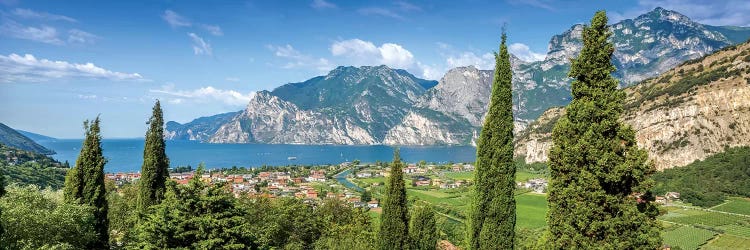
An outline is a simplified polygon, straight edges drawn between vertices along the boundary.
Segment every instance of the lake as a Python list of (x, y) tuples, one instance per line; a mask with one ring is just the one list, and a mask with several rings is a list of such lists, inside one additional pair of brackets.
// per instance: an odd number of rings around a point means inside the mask
[[(391, 161), (394, 147), (381, 145), (367, 146), (335, 145), (289, 145), (267, 144), (211, 144), (192, 141), (167, 141), (167, 154), (170, 159), (170, 167), (191, 165), (195, 167), (203, 161), (208, 168), (233, 167), (257, 167), (265, 165), (275, 166), (284, 165), (302, 165), (335, 164), (356, 160), (363, 162)], [(144, 139), (103, 139), (102, 144), (104, 156), (109, 160), (104, 171), (111, 172), (133, 172), (140, 171), (142, 160), (144, 144)], [(402, 160), (408, 162), (417, 162), (421, 160), (438, 163), (457, 162), (474, 162), (476, 153), (476, 148), (469, 146), (402, 146), (401, 151)], [(82, 139), (57, 139), (59, 140), (39, 141), (40, 144), (57, 152), (52, 157), (62, 162), (67, 161), (73, 166), (79, 153), (82, 143)], [(296, 156), (296, 160), (289, 159)]]

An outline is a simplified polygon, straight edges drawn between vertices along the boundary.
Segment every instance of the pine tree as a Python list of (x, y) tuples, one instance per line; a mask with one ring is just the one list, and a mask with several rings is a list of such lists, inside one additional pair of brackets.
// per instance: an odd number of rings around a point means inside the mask
[(409, 231), (412, 250), (432, 250), (436, 249), (438, 238), (438, 234), (434, 210), (432, 208), (429, 204), (415, 205), (414, 210), (411, 218)]
[(143, 163), (139, 183), (138, 210), (143, 212), (150, 206), (157, 204), (163, 199), (166, 187), (165, 183), (169, 175), (168, 170), (169, 164), (169, 160), (166, 154), (163, 125), (164, 125), (163, 114), (159, 101), (157, 100), (153, 108), (152, 116), (149, 121), (149, 128), (146, 133), (143, 157)]
[(100, 123), (99, 116), (92, 122), (84, 121), (85, 138), (75, 166), (67, 173), (64, 189), (64, 196), (66, 201), (90, 206), (94, 208), (94, 218), (95, 216), (94, 228), (97, 234), (97, 241), (87, 248), (94, 249), (107, 249), (109, 240), (108, 219), (108, 207), (104, 179), (104, 166), (107, 161), (103, 155), (101, 146)]
[(400, 153), (398, 148), (394, 153), (394, 159), (391, 165), (390, 173), (386, 185), (386, 191), (383, 204), (380, 228), (380, 237), (379, 241), (380, 249), (384, 250), (405, 249), (409, 247), (409, 240), (408, 227), (409, 219), (405, 186), (403, 178), (403, 165), (400, 160)]
[(573, 101), (568, 105), (566, 114), (557, 122), (553, 131), (553, 147), (550, 152), (549, 163), (551, 174), (549, 201), (547, 246), (557, 249), (657, 249), (661, 241), (658, 225), (655, 220), (656, 209), (649, 201), (653, 198), (647, 191), (653, 181), (648, 178), (653, 171), (653, 164), (647, 163), (647, 153), (637, 147), (633, 130), (618, 119), (623, 111), (624, 92), (618, 88), (618, 81), (610, 74), (616, 70), (611, 62), (614, 46), (607, 39), (612, 35), (607, 25), (606, 12), (598, 11), (592, 19), (590, 26), (583, 28), (583, 47), (578, 58), (572, 60), (569, 76), (573, 78), (572, 89)]
[(515, 164), (513, 160), (513, 124), (511, 83), (512, 77), (509, 55), (506, 44), (506, 35), (503, 31), (500, 48), (500, 52), (496, 55), (496, 65), (489, 109), (480, 136), (477, 146), (477, 158), (474, 190), (467, 231), (467, 236), (469, 249), (513, 249), (514, 231), (516, 219), (514, 194), (515, 184)]

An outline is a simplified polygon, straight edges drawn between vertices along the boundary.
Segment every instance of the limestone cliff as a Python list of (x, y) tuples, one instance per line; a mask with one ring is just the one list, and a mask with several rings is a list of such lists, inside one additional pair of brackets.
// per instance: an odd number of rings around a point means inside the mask
[[(727, 147), (750, 145), (750, 42), (726, 48), (711, 55), (695, 60), (689, 61), (654, 78), (649, 79), (638, 85), (625, 89), (627, 96), (623, 121), (631, 125), (636, 132), (636, 138), (640, 146), (648, 151), (651, 159), (659, 169), (683, 166), (722, 151)], [(565, 112), (557, 108), (548, 111), (517, 138), (516, 154), (523, 157), (530, 162), (546, 161), (549, 148), (551, 144), (551, 126)]]

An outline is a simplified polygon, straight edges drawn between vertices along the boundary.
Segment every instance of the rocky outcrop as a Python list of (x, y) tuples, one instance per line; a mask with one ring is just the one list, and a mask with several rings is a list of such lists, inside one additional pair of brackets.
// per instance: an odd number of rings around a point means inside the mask
[[(638, 85), (626, 89), (627, 99), (622, 120), (634, 128), (638, 145), (648, 151), (651, 159), (659, 169), (683, 166), (697, 160), (702, 160), (713, 154), (723, 151), (725, 147), (743, 146), (750, 145), (750, 42), (736, 46), (730, 47), (696, 61), (690, 62), (668, 71), (658, 77), (650, 79)], [(548, 151), (551, 146), (551, 128), (564, 111), (557, 108), (548, 111), (532, 124), (516, 141), (516, 154), (523, 157), (530, 162), (546, 161)]]
[(561, 116), (565, 114), (565, 109), (561, 107), (553, 107), (544, 112), (537, 120), (529, 124), (527, 128), (516, 134), (514, 155), (517, 157), (523, 157), (525, 161), (529, 163), (534, 162), (543, 162), (547, 160), (549, 149), (552, 145), (552, 140), (551, 135), (554, 125)]
[[(241, 113), (182, 124), (167, 124), (166, 138), (195, 140), (219, 143), (302, 143), (428, 145), (473, 145), (480, 132), (489, 102), (493, 72), (489, 70), (480, 70), (472, 66), (450, 69), (434, 88), (432, 82), (417, 78), (405, 71), (381, 66), (363, 66), (359, 67), (338, 67), (327, 74), (303, 82), (286, 84), (268, 93), (268, 97), (276, 97), (286, 107), (273, 107), (263, 103), (252, 103)], [(624, 87), (666, 71), (687, 60), (695, 59), (731, 44), (743, 37), (750, 37), (750, 29), (736, 29), (701, 25), (676, 12), (657, 8), (634, 19), (627, 19), (612, 25), (612, 41), (615, 45), (613, 63), (619, 69), (615, 74)], [(511, 64), (513, 71), (513, 109), (517, 134), (550, 107), (567, 105), (571, 101), (569, 70), (571, 58), (575, 58), (581, 50), (583, 25), (577, 24), (566, 31), (551, 38), (548, 47), (549, 51), (543, 61), (525, 62), (511, 55)], [(530, 153), (545, 147), (543, 140), (528, 145)], [(539, 160), (546, 157), (531, 155), (528, 160)]]
[(373, 144), (377, 141), (364, 129), (348, 120), (343, 120), (313, 111), (299, 109), (295, 104), (284, 101), (266, 91), (257, 93), (251, 100), (246, 109), (235, 117), (229, 122), (221, 126), (217, 131), (208, 141), (212, 143), (257, 143), (286, 144)]

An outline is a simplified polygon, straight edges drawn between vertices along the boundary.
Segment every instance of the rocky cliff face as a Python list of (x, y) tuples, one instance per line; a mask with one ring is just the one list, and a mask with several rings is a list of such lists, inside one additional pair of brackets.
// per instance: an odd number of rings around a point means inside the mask
[[(628, 95), (622, 120), (634, 128), (639, 146), (647, 150), (651, 159), (659, 169), (683, 166), (722, 151), (727, 147), (750, 145), (750, 42), (727, 48), (704, 58), (686, 63), (638, 85), (625, 89)], [(556, 120), (565, 112), (557, 107), (548, 111), (538, 120), (532, 123), (526, 131), (517, 138), (516, 155), (524, 157), (529, 162), (547, 161), (547, 151), (551, 146), (551, 128)]]
[(268, 143), (277, 144), (281, 143), (298, 144), (372, 144), (376, 142), (372, 136), (364, 129), (347, 120), (338, 119), (319, 112), (299, 109), (295, 104), (282, 100), (266, 91), (257, 93), (251, 100), (246, 109), (227, 123), (223, 124), (208, 141), (212, 143)]
[[(268, 93), (268, 98), (277, 97), (280, 107), (269, 107), (267, 103), (252, 102), (240, 113), (183, 124), (167, 124), (167, 139), (186, 139), (222, 143), (302, 143), (426, 145), (473, 145), (480, 132), (489, 101), (493, 72), (472, 67), (460, 67), (449, 70), (435, 87), (433, 82), (417, 78), (405, 71), (381, 66), (339, 67), (324, 76), (316, 77), (304, 82), (286, 84)], [(634, 19), (628, 19), (612, 25), (612, 40), (616, 48), (613, 60), (618, 69), (615, 76), (622, 80), (622, 85), (626, 86), (666, 71), (684, 61), (701, 57), (740, 39), (750, 37), (750, 29), (701, 25), (676, 12), (658, 8)], [(524, 129), (529, 122), (537, 118), (550, 107), (563, 106), (570, 102), (569, 59), (576, 57), (581, 50), (583, 25), (578, 24), (550, 39), (548, 53), (543, 61), (524, 62), (513, 56), (510, 61), (513, 68), (513, 108), (517, 133)], [(540, 156), (529, 160), (544, 159)]]
[[(688, 60), (699, 58), (734, 43), (727, 36), (745, 36), (744, 42), (750, 36), (750, 32), (744, 31), (739, 35), (726, 30), (693, 22), (687, 17), (677, 12), (657, 8), (634, 19), (627, 19), (610, 26), (613, 33), (611, 40), (615, 45), (613, 63), (618, 69), (614, 76), (622, 80), (621, 86), (630, 86), (644, 79), (653, 77)], [(514, 92), (518, 108), (517, 119), (535, 119), (549, 107), (566, 105), (570, 100), (570, 80), (567, 76), (570, 67), (569, 59), (577, 57), (582, 46), (582, 37), (583, 25), (577, 24), (561, 34), (552, 37), (548, 47), (549, 52), (543, 61), (524, 64), (514, 71), (514, 85), (520, 89)], [(727, 32), (726, 37), (722, 32)]]
[(166, 122), (165, 133), (165, 139), (170, 140), (185, 140), (206, 141), (225, 123), (230, 121), (235, 116), (241, 112), (230, 112), (211, 116), (198, 118), (188, 123), (182, 124), (172, 121)]

